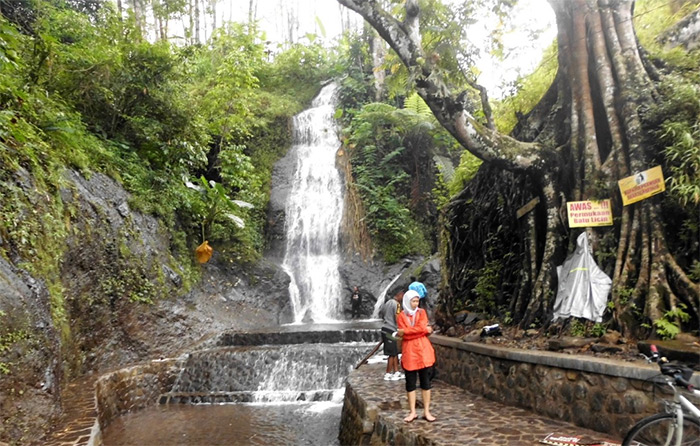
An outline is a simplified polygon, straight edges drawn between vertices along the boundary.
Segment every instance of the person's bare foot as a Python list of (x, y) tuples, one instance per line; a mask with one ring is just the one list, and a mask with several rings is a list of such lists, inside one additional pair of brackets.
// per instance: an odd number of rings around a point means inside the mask
[(405, 417), (403, 421), (407, 423), (411, 423), (412, 422), (418, 417), (416, 413), (412, 413)]
[(435, 417), (430, 414), (424, 414), (424, 419), (429, 422), (434, 422), (436, 419), (436, 417)]

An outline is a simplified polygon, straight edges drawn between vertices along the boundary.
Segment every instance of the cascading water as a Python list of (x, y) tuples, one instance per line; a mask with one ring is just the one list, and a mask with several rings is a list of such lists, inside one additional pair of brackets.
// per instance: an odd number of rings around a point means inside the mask
[(331, 83), (322, 89), (309, 108), (293, 118), (293, 152), (296, 162), (291, 190), (285, 207), (286, 221), (286, 252), (282, 266), (291, 278), (289, 290), (295, 323), (308, 322), (326, 322), (338, 320), (341, 313), (341, 288), (338, 268), (340, 260), (338, 239), (343, 209), (343, 193), (341, 176), (335, 165), (336, 152), (340, 145), (333, 119), (336, 85)]
[[(170, 391), (159, 396), (160, 405), (142, 410), (132, 416), (119, 417), (103, 431), (104, 445), (129, 444), (235, 444), (257, 446), (273, 444), (308, 445), (337, 445), (345, 378), (377, 340), (370, 342), (358, 328), (346, 334), (335, 336), (336, 331), (318, 335), (319, 322), (338, 322), (341, 314), (339, 231), (343, 209), (343, 188), (341, 177), (335, 165), (336, 153), (340, 145), (333, 120), (335, 84), (323, 88), (309, 109), (294, 118), (294, 144), (290, 152), (291, 158), (296, 160), (291, 188), (285, 207), (286, 221), (286, 251), (282, 266), (291, 278), (289, 290), (295, 323), (284, 328), (285, 344), (279, 345), (258, 333), (251, 334), (260, 343), (236, 345), (235, 340), (243, 340), (244, 336), (221, 336), (233, 342), (219, 347), (189, 353)], [(314, 335), (324, 336), (323, 342), (313, 343)], [(302, 327), (301, 322), (314, 322), (314, 328)], [(378, 333), (374, 326), (370, 333), (377, 337)]]

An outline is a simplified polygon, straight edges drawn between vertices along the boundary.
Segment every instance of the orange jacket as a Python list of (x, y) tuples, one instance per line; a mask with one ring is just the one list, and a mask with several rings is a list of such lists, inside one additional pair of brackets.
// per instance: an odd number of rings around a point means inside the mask
[(424, 309), (417, 309), (415, 316), (415, 322), (413, 326), (411, 324), (411, 317), (407, 316), (403, 310), (397, 317), (397, 322), (398, 328), (404, 330), (402, 345), (402, 366), (404, 370), (411, 371), (419, 370), (431, 366), (435, 363), (435, 353), (432, 345), (427, 336), (428, 316)]

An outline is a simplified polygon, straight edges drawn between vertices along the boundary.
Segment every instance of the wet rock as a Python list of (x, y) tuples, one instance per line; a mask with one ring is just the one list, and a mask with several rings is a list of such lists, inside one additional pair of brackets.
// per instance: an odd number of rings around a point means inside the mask
[(124, 218), (128, 217), (130, 214), (129, 208), (127, 203), (123, 201), (117, 208), (117, 212)]
[(602, 336), (601, 337), (601, 341), (604, 343), (613, 345), (618, 344), (621, 338), (621, 334), (617, 331), (613, 330), (609, 330)]
[(597, 353), (618, 353), (623, 350), (621, 347), (614, 345), (597, 343), (590, 346), (590, 350)]
[(647, 341), (640, 341), (636, 344), (640, 352), (648, 356), (650, 355), (650, 345), (655, 344), (660, 355), (665, 357), (671, 361), (678, 361), (688, 364), (696, 370), (700, 370), (700, 344), (692, 343), (676, 340), (651, 340)]
[(581, 338), (577, 337), (563, 336), (563, 337), (550, 340), (548, 344), (548, 349), (554, 351), (567, 349), (572, 348), (580, 348), (588, 345), (593, 343), (596, 340), (592, 338)]
[(481, 338), (481, 330), (474, 330), (470, 332), (461, 337), (461, 339), (465, 342), (478, 342)]
[(166, 265), (161, 265), (161, 267), (165, 275), (173, 284), (179, 288), (182, 284), (182, 278), (174, 271)]
[(469, 314), (469, 312), (465, 310), (462, 310), (455, 314), (455, 322), (459, 324), (463, 322), (467, 317)]

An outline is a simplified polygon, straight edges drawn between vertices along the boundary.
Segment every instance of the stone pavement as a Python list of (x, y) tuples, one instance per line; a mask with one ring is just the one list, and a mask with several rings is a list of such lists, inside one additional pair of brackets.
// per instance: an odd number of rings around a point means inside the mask
[(46, 446), (83, 446), (88, 444), (92, 430), (95, 426), (97, 421), (97, 415), (95, 401), (95, 381), (97, 377), (93, 375), (89, 375), (69, 384), (62, 394), (62, 403), (65, 411), (59, 423), (59, 428), (42, 444)]
[[(374, 440), (383, 444), (403, 444), (395, 441), (398, 435), (417, 438), (418, 444), (437, 445), (496, 445), (500, 446), (541, 445), (540, 441), (550, 433), (581, 436), (585, 439), (602, 439), (620, 442), (606, 434), (602, 434), (561, 421), (546, 418), (525, 410), (504, 405), (436, 380), (431, 393), (432, 398), (431, 411), (438, 419), (430, 424), (422, 418), (420, 389), (417, 393), (419, 419), (411, 423), (402, 422), (408, 411), (405, 392), (405, 381), (383, 381), (385, 363), (364, 364), (348, 377), (348, 384), (368, 406), (368, 410), (376, 410), (380, 424), (378, 438)], [(63, 396), (63, 403), (66, 410), (60, 428), (43, 444), (47, 446), (82, 446), (87, 444), (96, 422), (94, 391), (94, 376), (89, 376), (69, 385)]]
[[(406, 423), (402, 420), (408, 413), (404, 381), (383, 381), (385, 363), (363, 365), (351, 373), (347, 383), (367, 405), (367, 412), (376, 411), (379, 428), (375, 427), (371, 444), (400, 444), (409, 443), (435, 445), (497, 445), (501, 446), (538, 445), (550, 433), (581, 437), (585, 440), (605, 440), (620, 443), (618, 439), (564, 422), (542, 417), (526, 410), (504, 405), (470, 393), (436, 380), (431, 391), (431, 413), (438, 419), (431, 423), (422, 419), (422, 408), (416, 409), (420, 417), (411, 423)], [(421, 396), (418, 388), (417, 399), (420, 407)]]

